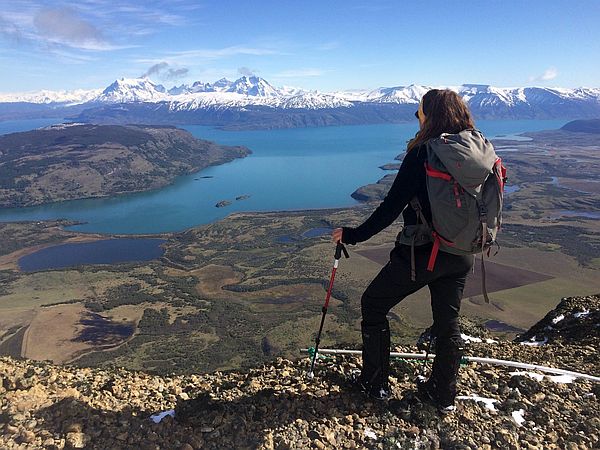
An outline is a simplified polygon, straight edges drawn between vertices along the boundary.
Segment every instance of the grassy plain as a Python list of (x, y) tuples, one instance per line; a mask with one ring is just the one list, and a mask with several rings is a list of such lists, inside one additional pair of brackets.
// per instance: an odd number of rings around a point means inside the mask
[[(97, 365), (116, 365), (159, 372), (183, 372), (206, 371), (253, 365), (277, 355), (298, 356), (298, 348), (312, 345), (319, 325), (325, 290), (332, 266), (334, 248), (326, 231), (323, 236), (306, 237), (306, 232), (362, 223), (376, 205), (368, 204), (349, 209), (264, 213), (237, 213), (215, 223), (166, 236), (165, 256), (146, 263), (86, 267), (21, 274), (16, 263), (19, 257), (49, 245), (97, 237), (65, 231), (59, 223), (0, 224), (0, 239), (8, 244), (0, 257), (0, 353)], [(581, 217), (567, 217), (558, 212), (564, 210), (596, 211), (600, 201), (598, 192), (579, 193), (572, 189), (580, 174), (587, 177), (600, 173), (595, 148), (579, 145), (571, 155), (566, 148), (528, 143), (521, 154), (506, 157), (513, 182), (522, 189), (508, 196), (505, 224), (500, 240), (503, 248), (491, 261), (489, 279), (491, 304), (483, 303), (475, 276), (463, 302), (463, 314), (481, 323), (492, 319), (525, 330), (544, 316), (562, 297), (599, 293), (600, 220)], [(398, 222), (367, 242), (349, 248), (352, 257), (341, 260), (321, 344), (359, 347), (360, 299), (362, 292), (384, 264), (400, 226)], [(398, 305), (390, 314), (394, 343), (409, 343), (431, 322), (428, 291), (424, 288)], [(94, 327), (85, 323), (91, 316), (107, 323), (105, 334), (118, 329), (118, 324), (133, 324), (133, 332), (126, 335), (96, 336), (97, 340), (80, 338)], [(556, 184), (549, 174), (554, 172), (556, 159), (564, 163)], [(577, 165), (583, 154), (589, 155), (585, 170)]]

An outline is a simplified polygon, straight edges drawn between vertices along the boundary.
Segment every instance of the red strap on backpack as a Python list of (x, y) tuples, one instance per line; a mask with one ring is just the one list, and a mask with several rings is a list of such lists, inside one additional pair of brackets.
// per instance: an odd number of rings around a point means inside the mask
[(432, 232), (432, 233), (434, 240), (432, 249), (428, 263), (427, 270), (431, 272), (433, 271), (440, 245), (440, 240), (439, 236), (436, 232)]
[(436, 232), (432, 230), (432, 236), (434, 240), (432, 249), (428, 263), (427, 270), (431, 272), (434, 270), (435, 261), (436, 261), (441, 242), (448, 246), (454, 246), (453, 242), (447, 240), (442, 237)]
[(448, 173), (437, 170), (432, 167), (426, 162), (425, 165), (426, 174), (431, 177), (443, 179), (447, 181), (451, 181), (452, 180), (452, 176)]

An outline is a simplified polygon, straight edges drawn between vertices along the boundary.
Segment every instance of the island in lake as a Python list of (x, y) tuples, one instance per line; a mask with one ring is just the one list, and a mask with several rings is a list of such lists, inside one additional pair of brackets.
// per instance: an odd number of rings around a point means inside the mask
[(251, 154), (250, 150), (240, 146), (225, 146), (193, 137), (188, 131), (169, 126), (64, 124), (26, 132), (8, 134), (0, 137), (0, 207), (21, 207), (74, 199), (114, 196), (120, 194), (156, 189), (172, 183), (177, 176), (192, 173), (213, 165), (221, 164)]

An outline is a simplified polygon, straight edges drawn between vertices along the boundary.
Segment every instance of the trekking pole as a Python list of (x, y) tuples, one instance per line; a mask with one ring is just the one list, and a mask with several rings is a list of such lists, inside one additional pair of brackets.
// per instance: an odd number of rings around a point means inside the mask
[(423, 366), (422, 366), (420, 375), (416, 378), (419, 378), (426, 379), (425, 374), (428, 360), (431, 349), (433, 339), (434, 339), (432, 331), (430, 330), (429, 341), (427, 347), (425, 357), (423, 361)]
[(315, 346), (309, 371), (306, 376), (311, 379), (314, 378), (314, 367), (316, 359), (318, 355), (318, 349), (320, 342), (320, 338), (328, 308), (335, 277), (339, 262), (343, 253), (346, 258), (350, 257), (345, 247), (340, 240), (336, 245), (334, 260), (334, 263), (330, 279), (325, 301), (322, 311), (322, 315), (319, 330), (315, 342)]

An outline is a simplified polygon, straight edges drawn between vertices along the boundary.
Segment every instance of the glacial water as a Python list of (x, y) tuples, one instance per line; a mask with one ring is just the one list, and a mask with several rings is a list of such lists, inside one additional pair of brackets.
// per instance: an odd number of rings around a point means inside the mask
[(78, 266), (88, 264), (111, 264), (127, 262), (147, 261), (161, 257), (165, 251), (160, 247), (166, 240), (149, 238), (136, 239), (131, 238), (101, 240), (92, 242), (64, 244), (48, 247), (27, 255), (19, 259), (18, 264), (21, 271), (29, 272)]
[[(344, 207), (357, 204), (349, 195), (360, 186), (375, 182), (386, 174), (379, 166), (393, 161), (396, 156), (404, 151), (407, 141), (418, 131), (415, 123), (249, 131), (224, 131), (202, 126), (190, 126), (184, 127), (199, 138), (212, 140), (225, 145), (245, 145), (253, 151), (251, 156), (222, 165), (208, 168), (198, 173), (179, 177), (172, 185), (158, 190), (109, 198), (78, 200), (26, 208), (0, 209), (0, 221), (42, 220), (62, 218), (84, 222), (71, 229), (88, 232), (135, 234), (177, 231), (218, 220), (235, 211), (266, 211)], [(560, 128), (566, 122), (561, 120), (479, 121), (478, 126), (490, 138), (498, 135), (513, 136), (521, 132)], [(28, 120), (11, 124), (16, 129), (26, 129)], [(214, 206), (222, 200), (231, 201), (230, 205), (220, 208)], [(30, 129), (42, 126), (31, 122)], [(5, 121), (4, 133), (10, 132)], [(243, 196), (250, 196), (244, 199), (235, 199)]]

